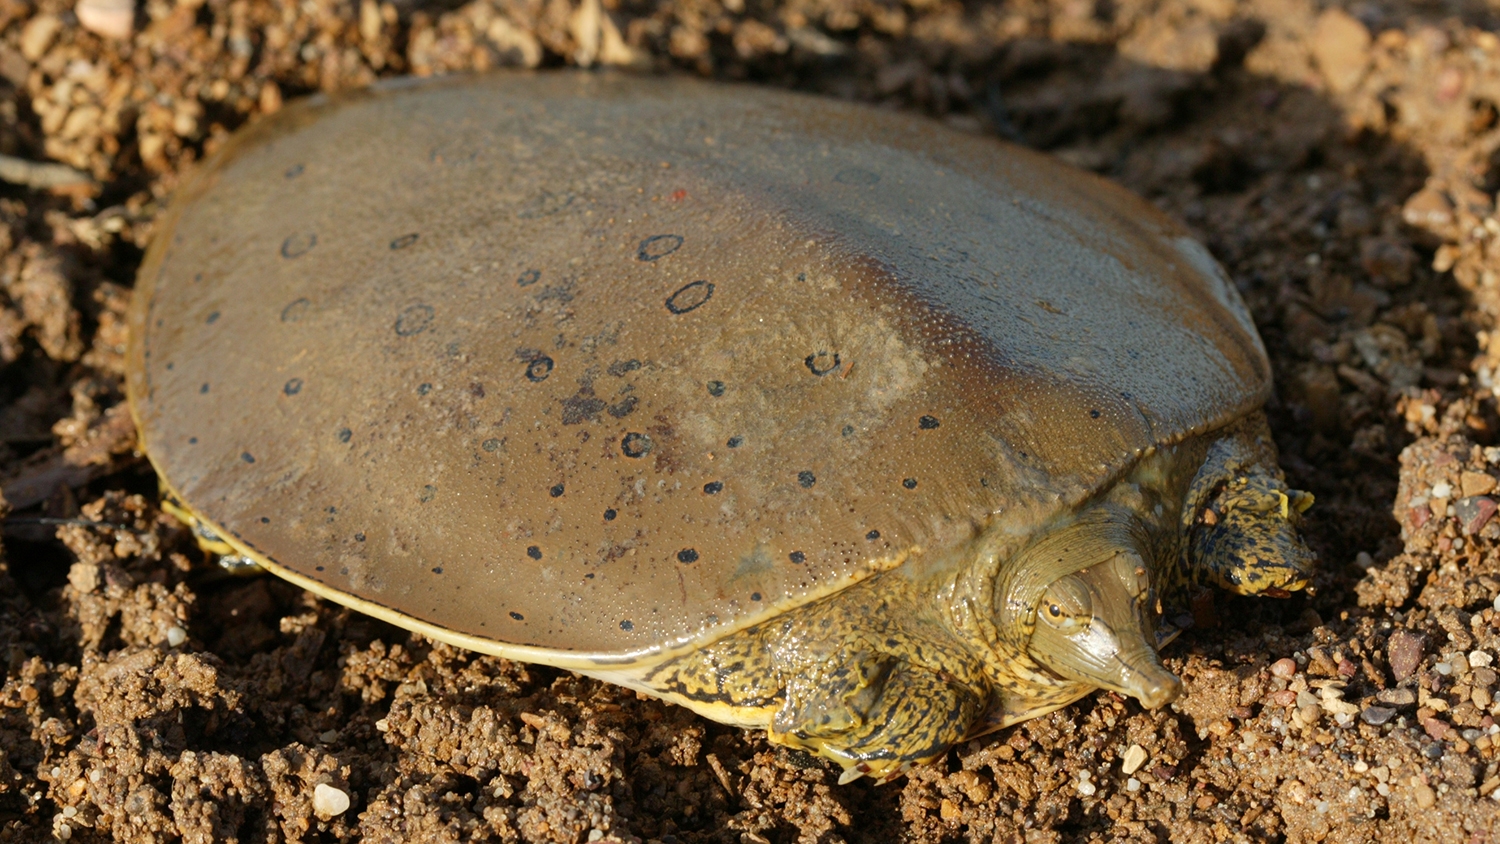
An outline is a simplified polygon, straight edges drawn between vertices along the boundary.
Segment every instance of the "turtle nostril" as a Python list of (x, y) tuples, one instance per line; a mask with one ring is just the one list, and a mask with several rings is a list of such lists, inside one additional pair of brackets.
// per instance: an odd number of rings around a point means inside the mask
[(1142, 683), (1137, 695), (1142, 705), (1149, 709), (1157, 709), (1169, 703), (1180, 695), (1182, 691), (1182, 683), (1177, 677), (1163, 670), (1160, 676), (1150, 678), (1148, 682)]

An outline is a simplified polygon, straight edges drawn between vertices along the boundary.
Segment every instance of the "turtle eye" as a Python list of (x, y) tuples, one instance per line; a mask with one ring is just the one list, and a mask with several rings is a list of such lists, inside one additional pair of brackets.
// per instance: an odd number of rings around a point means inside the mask
[(1047, 605), (1046, 612), (1053, 620), (1061, 620), (1064, 614), (1062, 609), (1057, 603), (1051, 603)]

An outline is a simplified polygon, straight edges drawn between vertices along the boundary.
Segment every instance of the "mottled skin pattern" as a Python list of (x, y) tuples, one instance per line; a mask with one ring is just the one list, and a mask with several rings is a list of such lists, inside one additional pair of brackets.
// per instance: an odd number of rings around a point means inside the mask
[[(927, 580), (914, 580), (904, 567), (663, 664), (642, 679), (657, 692), (722, 720), (766, 727), (773, 741), (814, 751), (845, 766), (845, 781), (867, 774), (883, 778), (939, 757), (954, 743), (1057, 709), (1101, 686), (1131, 694), (1156, 707), (1170, 701), (1180, 687), (1154, 660), (1155, 622), (1164, 606), (1179, 606), (1190, 584), (1214, 583), (1242, 594), (1284, 595), (1307, 585), (1312, 558), (1295, 531), (1312, 497), (1286, 487), (1262, 418), (1258, 413), (1228, 428), (1156, 450), (1086, 507), (1043, 525), (1019, 552), (1002, 560), (994, 552), (1007, 541), (982, 530), (951, 565), (937, 565)], [(1057, 632), (1067, 608), (1057, 584), (1096, 570), (1094, 617), (1068, 619), (1062, 633), (1112, 623), (1123, 653), (1143, 654), (1141, 668), (1158, 680), (1155, 688), (1115, 662), (1086, 677), (1073, 665), (1094, 655), (1068, 652), (1088, 646)], [(1113, 619), (1098, 603), (1117, 603)]]

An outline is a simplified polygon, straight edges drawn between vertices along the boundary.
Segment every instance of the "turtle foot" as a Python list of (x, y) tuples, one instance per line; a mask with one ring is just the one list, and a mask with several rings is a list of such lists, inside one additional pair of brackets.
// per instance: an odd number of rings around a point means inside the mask
[(979, 696), (944, 673), (934, 671), (887, 654), (861, 650), (841, 653), (824, 668), (802, 675), (787, 687), (786, 701), (769, 730), (771, 741), (809, 751), (839, 763), (844, 769), (839, 783), (851, 782), (867, 775), (882, 782), (896, 777), (913, 766), (933, 761), (962, 739), (982, 708)]
[(1198, 578), (1239, 594), (1285, 597), (1308, 586), (1316, 560), (1299, 535), (1301, 516), (1314, 503), (1312, 494), (1288, 488), (1277, 475), (1253, 469), (1230, 479), (1215, 492), (1193, 518), (1189, 556)]

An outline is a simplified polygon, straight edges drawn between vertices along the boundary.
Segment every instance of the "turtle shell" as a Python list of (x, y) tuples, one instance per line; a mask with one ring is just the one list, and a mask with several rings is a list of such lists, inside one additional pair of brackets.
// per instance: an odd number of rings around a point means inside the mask
[(507, 74), (384, 86), (355, 96), (302, 102), (236, 136), (176, 199), (142, 268), (132, 312), (127, 386), (145, 449), (171, 493), (239, 550), (322, 594), (413, 628), (484, 651), (571, 667), (639, 663), (712, 639), (900, 565), (916, 572), (987, 525), (1024, 534), (1099, 490), (1147, 449), (1224, 424), (1260, 406), (1269, 388), (1268, 360), (1241, 300), (1206, 250), (1151, 206), (1106, 182), (1037, 154), (911, 116), (806, 95), (693, 81), (559, 73)]

